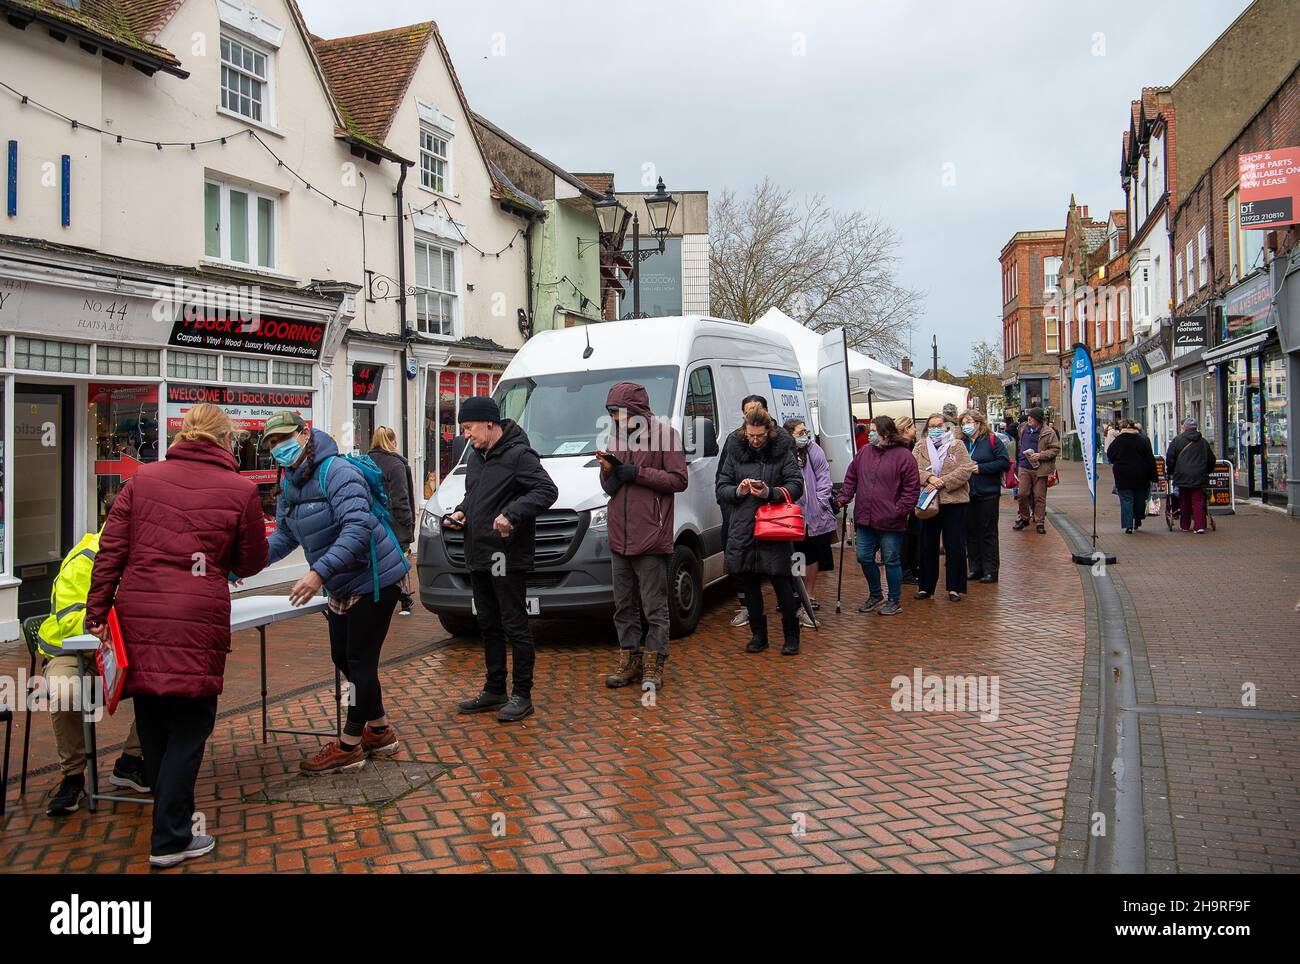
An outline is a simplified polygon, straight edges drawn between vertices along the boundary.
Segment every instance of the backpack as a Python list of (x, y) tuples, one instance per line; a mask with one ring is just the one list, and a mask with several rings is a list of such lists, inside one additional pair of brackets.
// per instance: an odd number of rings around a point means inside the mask
[[(318, 482), (322, 495), (321, 501), (328, 503), (326, 480), (329, 467), (335, 458), (341, 458), (350, 463), (360, 472), (370, 491), (370, 512), (380, 523), (400, 553), (401, 545), (392, 529), (392, 518), (384, 485), (382, 471), (368, 455), (331, 455), (324, 459), (320, 466)], [(370, 550), (374, 588), (373, 599), (378, 601), (380, 588), (375, 537), (372, 531)], [(402, 553), (403, 571), (409, 571), (410, 565)], [(301, 500), (305, 502), (318, 500)], [(293, 505), (302, 504), (296, 501)]]

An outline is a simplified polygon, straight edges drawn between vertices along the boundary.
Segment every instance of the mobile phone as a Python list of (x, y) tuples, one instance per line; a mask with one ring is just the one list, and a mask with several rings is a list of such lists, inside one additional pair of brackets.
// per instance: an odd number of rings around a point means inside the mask
[(451, 514), (444, 514), (441, 518), (441, 522), (444, 527), (454, 529), (462, 529), (464, 525), (462, 521), (457, 519)]
[(612, 467), (616, 467), (622, 464), (622, 461), (607, 451), (597, 450), (596, 455), (609, 463)]

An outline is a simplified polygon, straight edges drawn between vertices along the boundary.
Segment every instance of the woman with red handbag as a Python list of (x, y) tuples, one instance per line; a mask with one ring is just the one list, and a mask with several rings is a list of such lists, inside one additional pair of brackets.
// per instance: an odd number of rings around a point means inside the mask
[(776, 593), (782, 617), (784, 655), (798, 654), (800, 642), (798, 603), (792, 559), (795, 543), (805, 535), (800, 512), (794, 503), (803, 494), (803, 480), (790, 435), (781, 431), (765, 409), (755, 408), (748, 412), (737, 434), (745, 445), (738, 449), (733, 445), (718, 476), (717, 491), (718, 501), (731, 506), (723, 566), (741, 585), (749, 615), (752, 638), (745, 651), (755, 653), (768, 649), (767, 623), (763, 608), (762, 577), (767, 575)]

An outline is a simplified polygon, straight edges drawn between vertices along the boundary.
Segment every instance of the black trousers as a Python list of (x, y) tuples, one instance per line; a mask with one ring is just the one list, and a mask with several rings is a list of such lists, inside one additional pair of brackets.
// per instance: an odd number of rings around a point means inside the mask
[(980, 573), (985, 576), (997, 576), (1000, 562), (998, 532), (1000, 495), (972, 496), (967, 513), (967, 545), (970, 571)]
[(782, 620), (784, 641), (798, 643), (800, 636), (800, 625), (798, 621), (798, 599), (792, 575), (765, 576), (759, 573), (747, 572), (735, 576), (741, 587), (749, 618), (749, 626), (753, 636), (764, 640), (768, 639), (768, 625), (763, 603), (762, 579), (769, 579), (776, 593)]
[(135, 695), (134, 702), (136, 725), (144, 756), (145, 773), (153, 792), (153, 825), (150, 854), (157, 856), (178, 853), (189, 845), (193, 836), (194, 794), (198, 771), (203, 759), (206, 741), (213, 731), (216, 716), (217, 696), (195, 698), (185, 697)]
[(918, 579), (920, 548), (920, 521), (913, 516), (909, 515), (907, 529), (902, 539), (901, 559), (904, 578), (911, 576)]
[(945, 583), (947, 591), (965, 593), (967, 589), (967, 556), (966, 547), (967, 503), (950, 503), (941, 505), (938, 515), (928, 519), (921, 520), (919, 589), (933, 595), (937, 585), (939, 570), (939, 541), (942, 533), (945, 565)]
[(526, 573), (518, 572), (496, 577), (487, 571), (472, 571), (471, 576), (473, 595), (479, 628), (483, 638), (487, 671), (485, 692), (504, 695), (507, 691), (507, 642), (510, 646), (513, 663), (513, 694), (530, 699), (534, 673), (535, 651), (526, 609)]
[(332, 661), (352, 687), (344, 729), (346, 735), (359, 739), (367, 722), (381, 718), (385, 715), (378, 672), (380, 655), (400, 593), (400, 585), (396, 583), (381, 590), (378, 601), (366, 593), (342, 615), (326, 610)]

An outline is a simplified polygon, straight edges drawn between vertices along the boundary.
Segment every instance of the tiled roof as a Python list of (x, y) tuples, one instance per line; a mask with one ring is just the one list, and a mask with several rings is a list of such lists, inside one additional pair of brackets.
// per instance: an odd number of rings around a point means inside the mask
[(179, 5), (180, 0), (82, 0), (79, 11), (53, 0), (0, 0), (0, 11), (9, 11), (13, 16), (21, 17), (24, 13), (79, 28), (110, 44), (136, 52), (175, 69), (170, 72), (185, 74), (180, 68), (180, 60), (170, 50), (152, 43), (158, 31)]
[(574, 176), (592, 189), (603, 195), (613, 185), (614, 177), (612, 173), (575, 173)]
[(311, 38), (332, 93), (342, 112), (349, 131), (381, 144), (385, 141), (393, 120), (435, 29), (432, 21), (380, 32), (327, 40), (316, 37)]
[(1107, 241), (1108, 234), (1106, 225), (1093, 222), (1084, 222), (1082, 226), (1083, 244), (1086, 251), (1092, 252)]

